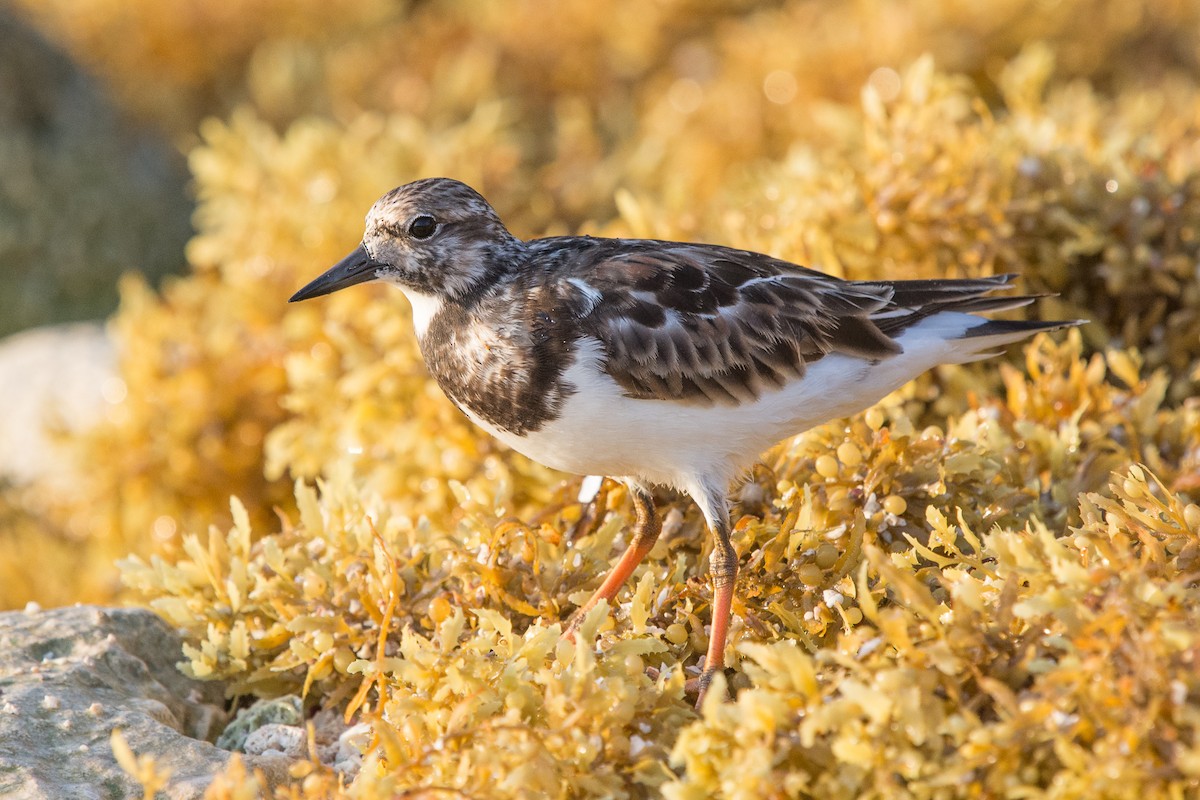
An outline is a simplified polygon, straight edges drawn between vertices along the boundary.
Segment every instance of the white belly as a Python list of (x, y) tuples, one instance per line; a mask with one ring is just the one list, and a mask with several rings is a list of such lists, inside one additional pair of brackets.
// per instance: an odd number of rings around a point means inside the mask
[[(947, 341), (945, 320), (930, 319), (898, 338), (905, 352), (877, 363), (841, 355), (828, 355), (811, 365), (804, 377), (749, 403), (736, 406), (696, 406), (627, 397), (618, 383), (601, 371), (600, 344), (594, 341), (581, 343), (579, 355), (563, 377), (577, 388), (565, 403), (561, 416), (522, 438), (497, 429), (467, 411), (474, 422), (517, 451), (549, 467), (573, 473), (629, 477), (686, 490), (699, 476), (725, 483), (753, 464), (759, 455), (779, 441), (828, 421), (856, 413), (936, 364), (965, 360), (953, 341)], [(959, 335), (968, 324), (953, 325)]]

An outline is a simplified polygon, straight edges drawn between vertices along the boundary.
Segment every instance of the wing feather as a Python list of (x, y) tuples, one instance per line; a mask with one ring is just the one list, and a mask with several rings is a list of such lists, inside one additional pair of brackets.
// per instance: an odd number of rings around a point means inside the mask
[(803, 375), (807, 365), (833, 351), (879, 360), (900, 351), (897, 345), (872, 322), (869, 315), (888, 306), (893, 292), (889, 284), (848, 282), (763, 255), (716, 246), (621, 240), (591, 240), (590, 257), (574, 261), (571, 280), (560, 282), (565, 291), (584, 292), (601, 301), (574, 303), (584, 312), (578, 321), (585, 334), (602, 342), (608, 371), (632, 397), (680, 400), (705, 405), (746, 403)]
[(745, 403), (803, 376), (808, 365), (834, 352), (878, 362), (902, 351), (895, 338), (911, 326), (938, 313), (999, 311), (1026, 305), (1035, 295), (986, 296), (1011, 285), (1015, 274), (980, 278), (897, 281), (847, 281), (761, 254), (712, 245), (643, 240), (556, 237), (532, 243), (546, 247), (547, 276), (559, 293), (555, 302), (573, 321), (572, 334), (591, 337), (601, 342), (608, 372), (631, 397), (667, 399), (705, 405)]

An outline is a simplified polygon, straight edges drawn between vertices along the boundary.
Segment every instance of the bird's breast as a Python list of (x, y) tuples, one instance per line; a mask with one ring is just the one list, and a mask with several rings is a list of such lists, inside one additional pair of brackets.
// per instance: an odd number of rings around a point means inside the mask
[(447, 396), (474, 419), (484, 421), (493, 428), (519, 436), (538, 429), (557, 416), (565, 399), (574, 389), (561, 378), (572, 359), (570, 344), (563, 339), (546, 333), (546, 320), (522, 321), (517, 314), (479, 312), (448, 305), (431, 318), (420, 342), (422, 354), (429, 370)]

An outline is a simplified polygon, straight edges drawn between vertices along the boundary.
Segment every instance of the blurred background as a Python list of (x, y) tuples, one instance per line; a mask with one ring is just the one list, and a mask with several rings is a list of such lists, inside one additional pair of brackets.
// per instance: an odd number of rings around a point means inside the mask
[[(942, 2), (717, 2), (674, 0), (565, 4), (552, 14), (536, 3), (492, 4), (454, 0), (336, 4), (253, 0), (225, 10), (180, 0), (158, 3), (93, 0), (9, 0), (0, 7), (0, 31), (6, 44), (1, 65), (0, 262), (5, 290), (0, 298), (0, 335), (49, 322), (103, 318), (116, 309), (116, 278), (131, 269), (152, 279), (184, 271), (196, 199), (185, 157), (203, 139), (202, 122), (243, 115), (282, 135), (299, 120), (322, 119), (339, 126), (362, 124), (370, 115), (403, 114), (432, 131), (463, 125), (490, 103), (506, 136), (472, 155), (470, 169), (487, 168), (504, 181), (494, 199), (526, 234), (604, 224), (616, 216), (615, 192), (645, 190), (668, 201), (685, 192), (697, 204), (754, 168), (839, 133), (827, 118), (842, 104), (856, 105), (865, 85), (889, 101), (900, 91), (899, 71), (927, 53), (940, 71), (964, 76), (989, 105), (1002, 101), (999, 83), (1007, 62), (1035, 42), (1049, 50), (1056, 85), (1080, 78), (1108, 97), (1140, 92), (1152, 104), (1165, 84), (1196, 77), (1200, 12), (1192, 2), (1115, 3), (1096, 0), (1004, 0), (976, 5)], [(407, 176), (381, 175), (380, 187), (406, 181)]]
[[(442, 173), (480, 188), (518, 236), (578, 232), (705, 240), (761, 250), (851, 278), (1023, 272), (1026, 289), (1058, 293), (1036, 309), (1045, 316), (1091, 318), (1084, 347), (1138, 346), (1149, 369), (1166, 370), (1165, 403), (1193, 395), (1200, 348), (1200, 71), (1200, 5), (1190, 0), (1060, 0), (787, 2), (640, 0), (493, 3), (482, 0), (251, 0), (230, 4), (182, 0), (6, 0), (0, 6), (0, 336), (0, 385), (5, 411), (0, 433), (0, 607), (113, 598), (120, 593), (111, 560), (130, 552), (175, 552), (182, 533), (229, 522), (228, 496), (241, 495), (256, 523), (274, 524), (273, 507), (291, 508), (291, 479), (315, 477), (345, 462), (372, 487), (412, 499), (412, 513), (443, 513), (456, 505), (440, 478), (513, 476), (514, 498), (536, 499), (545, 479), (536, 468), (480, 442), (429, 388), (415, 356), (400, 297), (350, 292), (316, 308), (286, 309), (285, 297), (356, 244), (367, 206), (392, 185)], [(65, 579), (49, 583), (21, 567), (49, 560)]]
[[(0, 0), (0, 610), (83, 602), (147, 604), (185, 634), (184, 668), (242, 698), (304, 695), (310, 708), (372, 697), (373, 761), (349, 790), (331, 773), (304, 778), (305, 797), (444, 795), (622, 797), (810, 796), (1183, 797), (1200, 785), (1197, 571), (1200, 552), (1200, 3), (1195, 0), (508, 0)], [(427, 378), (402, 293), (368, 285), (289, 308), (290, 295), (357, 245), (370, 203), (395, 185), (441, 174), (479, 188), (517, 236), (580, 233), (705, 241), (757, 250), (854, 279), (1020, 273), (1019, 290), (1048, 295), (1022, 312), (1091, 324), (973, 367), (938, 369), (857, 416), (820, 427), (775, 447), (736, 491), (734, 543), (742, 557), (729, 655), (738, 700), (694, 717), (682, 677), (699, 673), (712, 595), (701, 575), (709, 544), (693, 504), (662, 497), (665, 533), (599, 632), (599, 657), (563, 649), (557, 629), (614, 560), (631, 511), (621, 488), (607, 483), (593, 505), (580, 501), (580, 480), (532, 465), (474, 428)]]

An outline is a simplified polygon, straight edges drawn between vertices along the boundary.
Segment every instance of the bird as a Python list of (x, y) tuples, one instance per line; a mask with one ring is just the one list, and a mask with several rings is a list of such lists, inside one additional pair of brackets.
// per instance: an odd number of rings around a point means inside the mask
[(1042, 295), (993, 295), (1012, 286), (1015, 274), (960, 279), (846, 280), (764, 254), (712, 244), (574, 235), (523, 240), (511, 234), (487, 200), (470, 186), (451, 178), (426, 178), (392, 189), (370, 207), (359, 247), (291, 296), (289, 303), (315, 298), (368, 281), (391, 283), (407, 295), (420, 351), (428, 370), (450, 400), (481, 429), (538, 463), (570, 474), (607, 476), (625, 484), (635, 512), (626, 548), (589, 600), (570, 618), (563, 635), (573, 638), (583, 617), (603, 600), (610, 603), (653, 546), (662, 528), (652, 491), (660, 485), (686, 494), (696, 503), (714, 540), (708, 568), (712, 593), (710, 641), (696, 687), (699, 708), (716, 673), (723, 670), (739, 558), (731, 542), (730, 486), (773, 445), (818, 425), (859, 412), (936, 365), (982, 360), (1031, 335), (1081, 324), (1085, 321), (999, 320), (978, 315), (1029, 305)]

